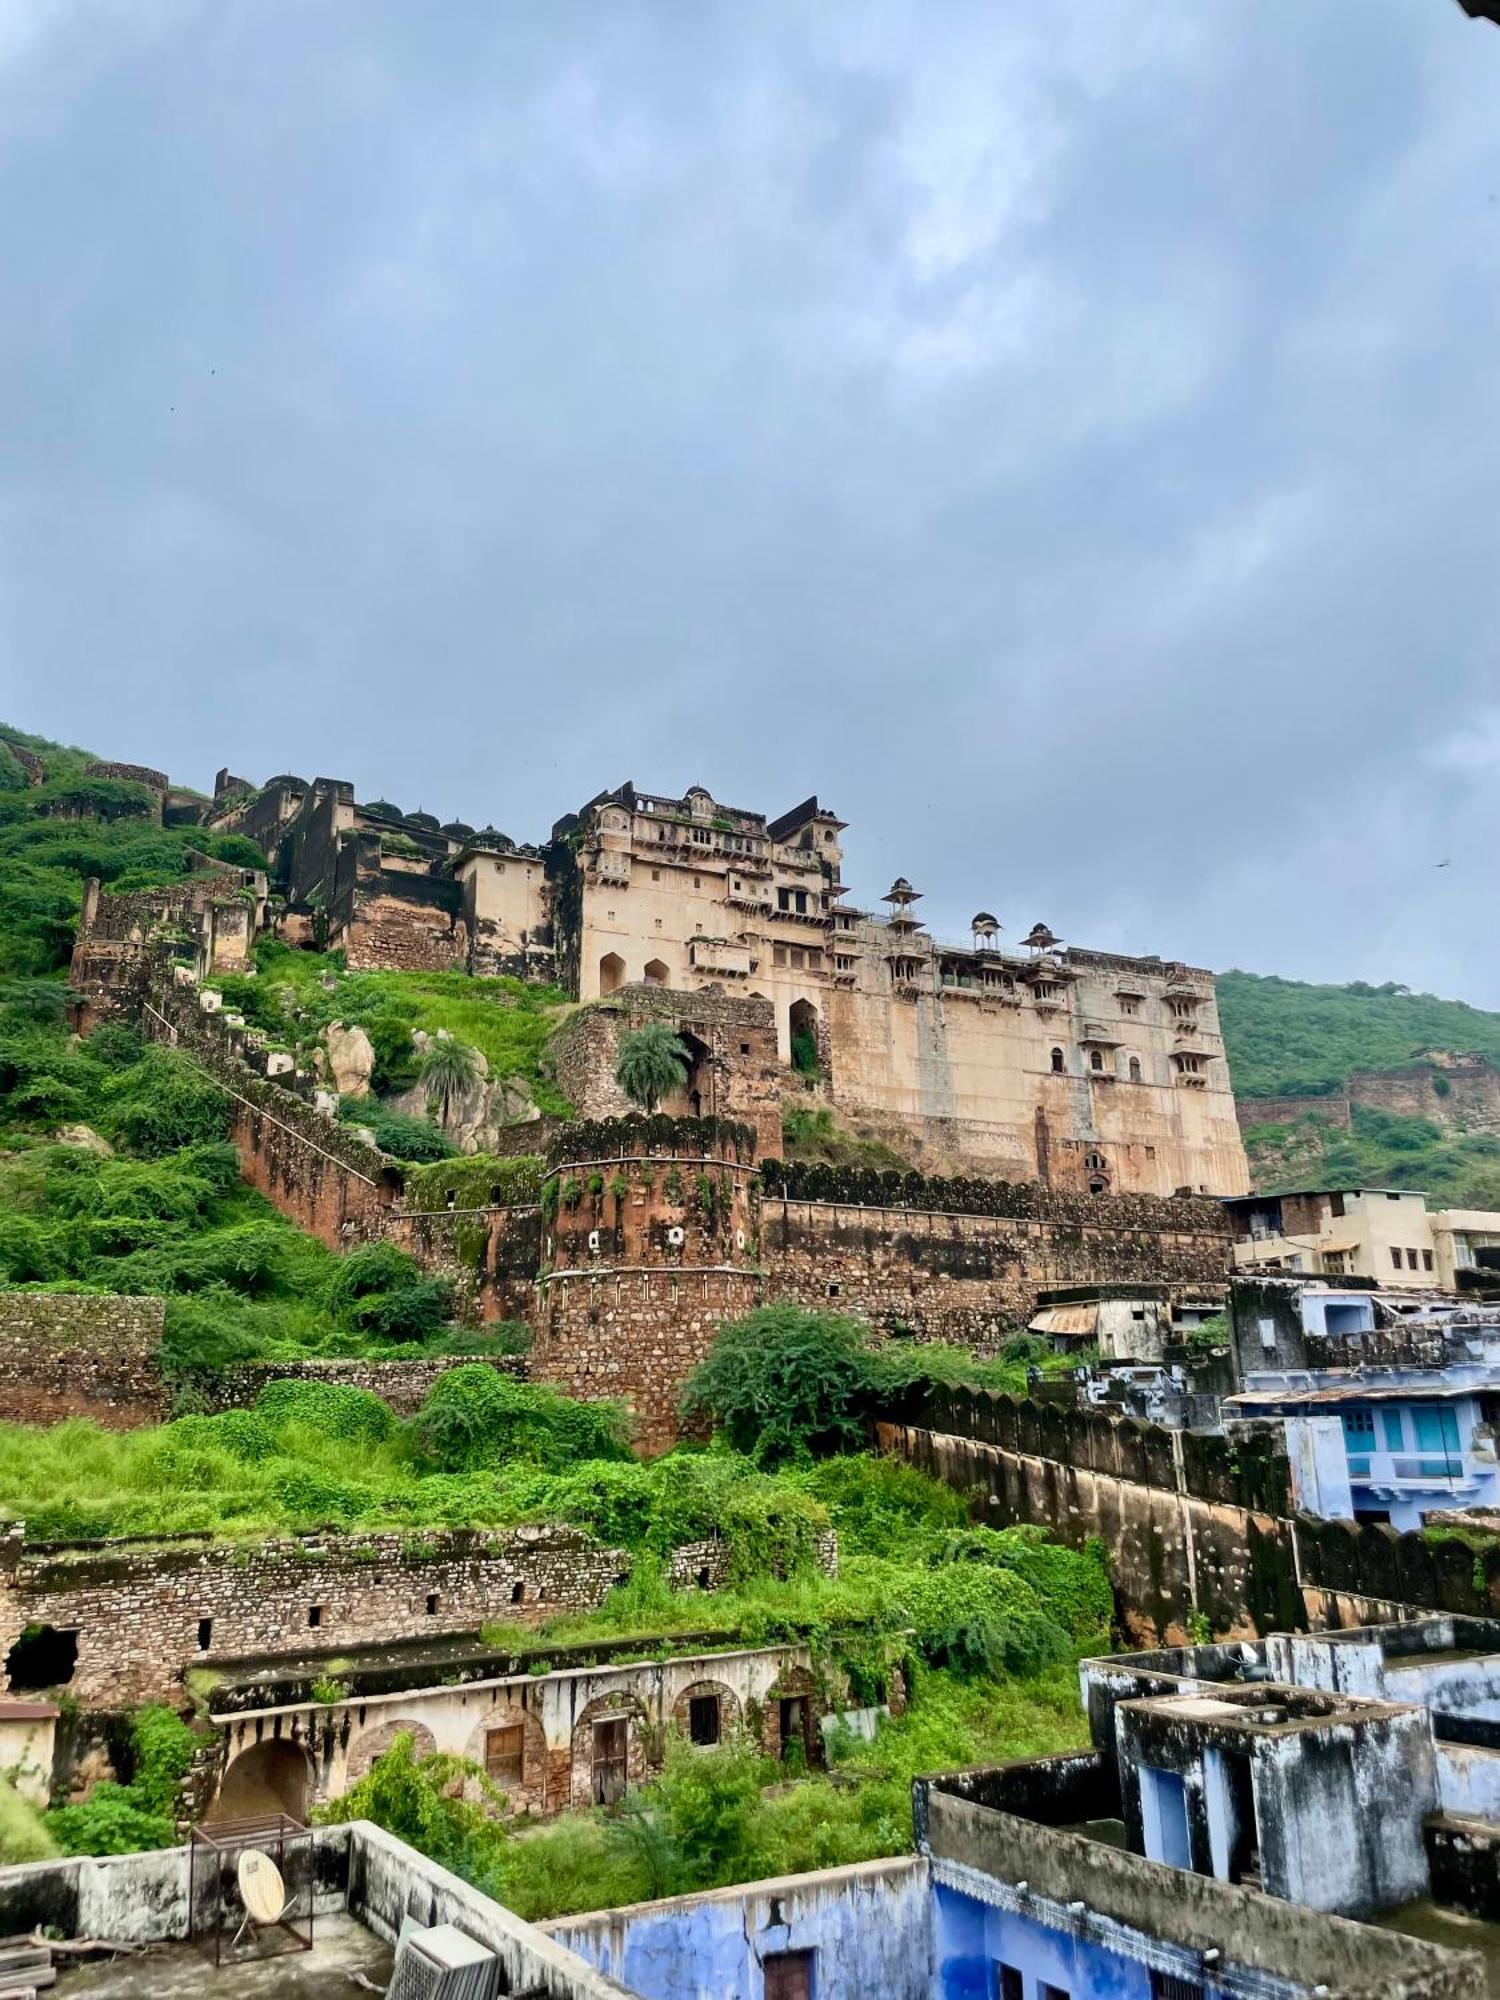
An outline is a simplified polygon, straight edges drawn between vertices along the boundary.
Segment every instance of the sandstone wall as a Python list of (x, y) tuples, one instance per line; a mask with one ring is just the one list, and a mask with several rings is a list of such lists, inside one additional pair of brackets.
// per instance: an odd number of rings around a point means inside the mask
[(164, 1300), (152, 1297), (70, 1295), (36, 1292), (0, 1292), (0, 1414), (13, 1423), (49, 1424), (73, 1417), (87, 1417), (113, 1430), (162, 1421), (169, 1412), (170, 1396), (157, 1362), (163, 1332)]
[(1334, 1129), (1348, 1129), (1352, 1120), (1348, 1098), (1341, 1094), (1334, 1096), (1309, 1096), (1293, 1095), (1270, 1097), (1238, 1098), (1236, 1104), (1237, 1118), (1242, 1131), (1270, 1124), (1294, 1124), (1303, 1119), (1313, 1119)]
[(379, 1397), (401, 1416), (411, 1415), (421, 1408), (434, 1383), (453, 1367), (471, 1365), (478, 1360), (504, 1374), (523, 1378), (526, 1371), (524, 1356), (421, 1356), (408, 1359), (344, 1358), (242, 1363), (220, 1373), (193, 1373), (181, 1385), (185, 1400), (193, 1407), (208, 1413), (253, 1407), (263, 1389), (272, 1381), (290, 1380), (328, 1383), (365, 1389)]
[(621, 1036), (652, 1022), (664, 1022), (680, 1036), (692, 1062), (684, 1088), (660, 1107), (670, 1115), (727, 1118), (753, 1127), (759, 1157), (774, 1157), (781, 1149), (781, 1097), (786, 1077), (777, 1050), (775, 1013), (771, 1001), (756, 996), (677, 991), (636, 984), (576, 1011), (558, 1031), (550, 1046), (558, 1088), (580, 1117), (596, 1121), (630, 1116), (634, 1108), (614, 1080)]
[(677, 1437), (677, 1405), (688, 1374), (707, 1353), (722, 1322), (742, 1316), (759, 1303), (752, 1130), (718, 1121), (659, 1117), (566, 1128), (555, 1143), (543, 1200), (546, 1229), (530, 1373), (573, 1395), (624, 1400), (635, 1417), (637, 1444), (647, 1450), (662, 1449)]

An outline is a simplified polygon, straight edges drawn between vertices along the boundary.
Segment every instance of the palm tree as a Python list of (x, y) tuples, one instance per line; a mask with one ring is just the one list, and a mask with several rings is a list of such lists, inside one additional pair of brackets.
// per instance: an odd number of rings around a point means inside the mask
[(627, 1097), (648, 1114), (654, 1113), (662, 1098), (685, 1086), (689, 1072), (687, 1053), (677, 1035), (663, 1023), (655, 1022), (623, 1037), (616, 1068), (616, 1081)]
[(447, 1036), (435, 1036), (429, 1041), (419, 1064), (419, 1082), (425, 1087), (429, 1108), (441, 1105), (441, 1122), (446, 1123), (452, 1099), (473, 1085), (478, 1075), (477, 1057), (472, 1048)]

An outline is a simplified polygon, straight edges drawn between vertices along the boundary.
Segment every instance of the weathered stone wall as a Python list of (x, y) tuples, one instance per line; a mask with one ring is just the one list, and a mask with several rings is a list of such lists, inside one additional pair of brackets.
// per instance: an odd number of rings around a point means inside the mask
[(168, 1413), (170, 1398), (157, 1361), (163, 1330), (165, 1301), (155, 1297), (72, 1295), (38, 1292), (0, 1292), (0, 1409), (9, 1423), (47, 1424), (82, 1415), (114, 1430), (161, 1421)]
[(1225, 1283), (1230, 1270), (1230, 1241), (1221, 1212), (1209, 1204), (1163, 1202), (1140, 1196), (1072, 1196), (1036, 1187), (1009, 1189), (1015, 1197), (1015, 1216), (948, 1213), (917, 1207), (876, 1207), (857, 1202), (790, 1200), (767, 1193), (761, 1204), (761, 1236), (769, 1296), (793, 1300), (809, 1309), (851, 1311), (881, 1329), (993, 1352), (1034, 1314), (1040, 1292), (1104, 1281), (1156, 1283), (1170, 1290)]
[(25, 1547), (12, 1523), (0, 1543), (0, 1658), (31, 1624), (77, 1631), (77, 1662), (68, 1693), (87, 1707), (119, 1707), (178, 1696), (183, 1669), (216, 1656), (289, 1656), (308, 1649), (473, 1630), (486, 1620), (539, 1620), (564, 1609), (591, 1609), (629, 1571), (629, 1557), (563, 1526), (487, 1533), (455, 1530), (316, 1537), (241, 1545), (191, 1537), (160, 1543)]
[(160, 794), (164, 794), (170, 789), (170, 780), (166, 774), (157, 770), (128, 763), (98, 760), (92, 760), (84, 765), (84, 776), (107, 778), (141, 784)]
[(627, 1767), (634, 1784), (661, 1767), (668, 1730), (675, 1724), (686, 1735), (689, 1701), (698, 1694), (718, 1697), (720, 1729), (726, 1738), (743, 1723), (762, 1741), (780, 1695), (810, 1676), (810, 1650), (800, 1643), (705, 1652), (682, 1642), (675, 1658), (642, 1661), (639, 1649), (617, 1648), (627, 1657), (575, 1661), (571, 1653), (452, 1660), (440, 1686), (429, 1662), (406, 1667), (411, 1684), (372, 1690), (357, 1671), (342, 1700), (320, 1702), (302, 1677), (269, 1685), (253, 1682), (215, 1689), (210, 1705), (222, 1734), (216, 1774), (223, 1784), (221, 1812), (235, 1799), (237, 1759), (254, 1752), (268, 1733), (307, 1752), (310, 1806), (341, 1798), (400, 1733), (410, 1733), (420, 1750), (452, 1753), (484, 1766), (488, 1731), (519, 1727), (522, 1731), (521, 1775), (504, 1784), (508, 1812), (552, 1813), (593, 1803), (594, 1724), (615, 1718), (625, 1724)]
[(1185, 1644), (1200, 1617), (1221, 1637), (1249, 1637), (1277, 1630), (1334, 1629), (1397, 1618), (1416, 1608), (1476, 1617), (1500, 1616), (1500, 1537), (1477, 1551), (1456, 1537), (1437, 1540), (1370, 1522), (1351, 1523), (1291, 1515), (1286, 1459), (1265, 1435), (1229, 1439), (1174, 1432), (1127, 1418), (975, 1391), (936, 1388), (907, 1409), (929, 1424), (886, 1420), (876, 1425), (876, 1442), (973, 1497), (979, 1517), (999, 1526), (1032, 1522), (1077, 1546), (1096, 1536), (1107, 1546), (1122, 1622), (1136, 1645)]
[(1215, 1633), (1247, 1637), (1269, 1629), (1302, 1629), (1307, 1622), (1290, 1547), (1290, 1524), (1249, 1510), (1129, 1477), (932, 1431), (880, 1424), (877, 1443), (980, 1500), (980, 1518), (995, 1526), (1035, 1522), (1076, 1547), (1096, 1537), (1106, 1544), (1122, 1622), (1135, 1644), (1186, 1643), (1194, 1614), (1207, 1618)]
[(1292, 1095), (1248, 1098), (1242, 1096), (1236, 1100), (1236, 1115), (1242, 1132), (1261, 1126), (1273, 1124), (1294, 1124), (1308, 1117), (1335, 1129), (1348, 1129), (1351, 1122), (1350, 1108), (1347, 1096), (1340, 1094), (1331, 1096)]
[(187, 1049), (231, 1097), (231, 1137), (239, 1153), (243, 1176), (291, 1219), (335, 1250), (387, 1233), (390, 1212), (402, 1177), (383, 1156), (300, 1096), (250, 1066), (254, 1051), (246, 1033), (198, 1005), (197, 989), (155, 976), (141, 1015), (147, 1035)]
[(633, 1108), (614, 1078), (621, 1037), (651, 1022), (664, 1022), (681, 1037), (692, 1064), (684, 1087), (661, 1107), (670, 1115), (727, 1118), (753, 1127), (759, 1157), (776, 1156), (781, 1146), (780, 1100), (786, 1077), (777, 1050), (775, 1014), (770, 1000), (745, 995), (686, 992), (633, 984), (579, 1010), (559, 1029), (550, 1046), (558, 1088), (580, 1117), (596, 1120), (629, 1116)]
[(1500, 1130), (1500, 1069), (1482, 1055), (1452, 1056), (1442, 1054), (1429, 1061), (1419, 1061), (1391, 1070), (1353, 1070), (1345, 1081), (1350, 1104), (1402, 1116), (1421, 1117), (1453, 1130)]
[(383, 870), (379, 865), (377, 856), (369, 861), (363, 854), (354, 892), (352, 918), (341, 938), (351, 970), (418, 971), (467, 970), (469, 932), (462, 918), (460, 888), (454, 881)]

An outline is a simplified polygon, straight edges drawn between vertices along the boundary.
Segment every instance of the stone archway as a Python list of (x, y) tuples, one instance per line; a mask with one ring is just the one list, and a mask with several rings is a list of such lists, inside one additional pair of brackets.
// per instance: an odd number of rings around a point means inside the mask
[(610, 953), (601, 957), (599, 964), (599, 990), (601, 995), (607, 995), (615, 992), (625, 983), (626, 969), (624, 960), (617, 953)]
[(713, 1680), (702, 1680), (691, 1684), (678, 1695), (672, 1707), (672, 1724), (685, 1739), (699, 1747), (712, 1747), (737, 1731), (741, 1718), (741, 1706), (738, 1696), (727, 1684)]
[(640, 1699), (617, 1691), (586, 1704), (574, 1728), (571, 1746), (571, 1803), (576, 1806), (616, 1803), (627, 1785), (638, 1785), (646, 1775), (649, 1721)]
[(791, 1004), (788, 1016), (789, 1052), (792, 1068), (810, 1076), (818, 1070), (822, 1057), (818, 1010), (811, 1000), (802, 997)]
[(665, 989), (670, 987), (670, 970), (666, 963), (659, 959), (652, 959), (645, 964), (643, 971), (643, 978), (646, 985)]
[(785, 1762), (795, 1757), (798, 1749), (808, 1768), (823, 1762), (823, 1746), (819, 1720), (817, 1680), (808, 1669), (799, 1666), (786, 1669), (764, 1697), (763, 1748), (766, 1754)]
[(305, 1824), (314, 1792), (314, 1771), (311, 1755), (304, 1744), (285, 1737), (267, 1737), (238, 1754), (227, 1767), (207, 1820), (213, 1823), (283, 1814)]
[(367, 1774), (373, 1763), (391, 1747), (399, 1735), (406, 1734), (412, 1737), (413, 1757), (419, 1760), (435, 1753), (436, 1743), (433, 1733), (427, 1726), (414, 1720), (397, 1718), (372, 1729), (367, 1729), (352, 1741), (346, 1761), (345, 1776), (345, 1790), (349, 1789)]

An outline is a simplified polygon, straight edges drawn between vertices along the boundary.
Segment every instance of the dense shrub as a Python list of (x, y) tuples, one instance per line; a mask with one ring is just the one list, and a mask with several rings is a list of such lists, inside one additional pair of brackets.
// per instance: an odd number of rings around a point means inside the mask
[(412, 1428), (418, 1448), (435, 1467), (446, 1472), (466, 1472), (520, 1458), (555, 1468), (579, 1459), (618, 1459), (624, 1457), (622, 1416), (612, 1404), (575, 1402), (542, 1386), (520, 1383), (478, 1362), (449, 1369), (436, 1381)]
[(682, 1405), (688, 1417), (710, 1416), (735, 1448), (767, 1466), (853, 1447), (862, 1441), (864, 1425), (863, 1399), (871, 1377), (865, 1329), (854, 1321), (832, 1315), (808, 1313), (788, 1304), (763, 1308), (722, 1328), (709, 1355), (693, 1372)]
[(191, 1766), (196, 1746), (192, 1732), (172, 1711), (158, 1704), (139, 1709), (131, 1725), (131, 1746), (135, 1772), (127, 1784), (110, 1781), (96, 1783), (82, 1802), (53, 1809), (44, 1818), (45, 1829), (65, 1853), (102, 1855), (173, 1846), (177, 1838), (174, 1810), (180, 1784)]

